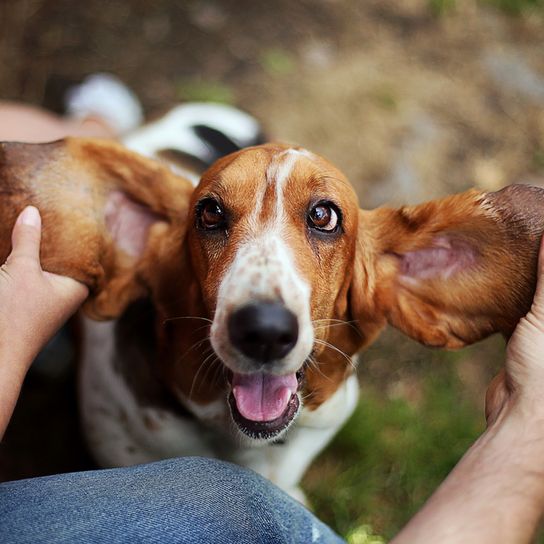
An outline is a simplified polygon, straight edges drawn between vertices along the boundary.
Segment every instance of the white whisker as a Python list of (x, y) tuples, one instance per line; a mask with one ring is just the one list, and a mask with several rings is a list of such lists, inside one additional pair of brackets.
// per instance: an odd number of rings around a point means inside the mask
[(163, 326), (168, 322), (185, 319), (200, 320), (206, 321), (207, 323), (212, 324), (213, 322), (211, 319), (203, 317), (195, 316), (175, 316), (177, 317), (172, 317), (164, 319), (162, 323)]
[[(202, 362), (199, 366), (199, 367), (193, 379), (189, 394), (189, 399), (191, 399), (198, 377), (201, 371), (204, 367), (208, 361), (214, 357), (216, 358), (215, 360), (212, 361), (211, 365), (213, 365), (215, 361), (216, 360), (217, 360), (217, 355), (216, 357), (215, 352), (212, 351)], [(209, 367), (208, 370), (209, 372)]]
[(331, 379), (323, 373), (319, 365), (321, 364), (314, 358), (314, 357), (310, 355), (307, 360), (309, 365), (309, 367), (314, 369), (324, 378), (329, 381), (333, 381)]
[(346, 359), (353, 369), (357, 369), (352, 359), (348, 355), (338, 348), (332, 344), (324, 340), (319, 339), (315, 338), (314, 342), (319, 345), (323, 345), (324, 347), (329, 348), (335, 351), (340, 354), (340, 355)]

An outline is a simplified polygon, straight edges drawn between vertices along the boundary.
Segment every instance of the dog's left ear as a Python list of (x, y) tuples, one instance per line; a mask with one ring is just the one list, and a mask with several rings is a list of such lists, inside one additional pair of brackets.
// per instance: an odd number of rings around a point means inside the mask
[(352, 285), (352, 313), (363, 331), (368, 322), (383, 325), (386, 321), (423, 344), (440, 347), (459, 348), (497, 332), (510, 335), (518, 321), (530, 308), (536, 282), (536, 267), (539, 243), (544, 227), (544, 189), (527, 186), (514, 185), (494, 193), (485, 193), (474, 190), (420, 205), (396, 209), (382, 208), (372, 211), (360, 211), (355, 269)]
[(163, 266), (175, 263), (177, 272), (182, 269), (182, 248), (190, 198), (193, 190), (191, 183), (156, 162), (131, 152), (119, 144), (103, 140), (70, 138), (45, 144), (0, 143), (0, 262), (4, 262), (10, 251), (11, 232), (18, 213), (27, 205), (32, 204), (40, 209), (43, 225), (40, 255), (43, 270), (76, 278), (89, 287), (90, 295), (83, 309), (95, 319), (108, 319), (119, 316), (131, 302), (146, 295), (159, 283)]

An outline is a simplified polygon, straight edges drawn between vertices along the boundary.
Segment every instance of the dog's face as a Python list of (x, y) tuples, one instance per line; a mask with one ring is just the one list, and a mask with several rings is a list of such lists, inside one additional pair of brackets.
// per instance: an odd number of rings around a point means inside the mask
[(321, 355), (329, 327), (334, 319), (338, 319), (336, 306), (341, 295), (345, 296), (353, 261), (357, 231), (358, 209), (356, 196), (345, 177), (327, 161), (307, 151), (279, 145), (268, 145), (246, 150), (219, 161), (205, 173), (193, 196), (191, 206), (193, 217), (188, 229), (188, 242), (195, 275), (199, 280), (205, 306), (212, 321), (210, 339), (214, 351), (228, 370), (232, 414), (240, 429), (249, 436), (261, 439), (277, 437), (293, 420), (299, 408), (304, 365)]
[[(220, 160), (208, 171), (195, 191), (187, 181), (111, 142), (70, 139), (50, 144), (3, 144), (0, 148), (0, 171), (2, 227), (0, 234), (0, 258), (7, 258), (11, 230), (17, 214), (27, 203), (36, 205), (43, 215), (42, 264), (45, 270), (71, 276), (89, 285), (92, 294), (85, 308), (95, 319), (118, 317), (133, 300), (148, 295), (157, 313), (155, 362), (166, 385), (185, 399), (199, 405), (203, 417), (213, 418), (211, 403), (230, 403), (233, 419), (245, 434), (260, 441), (276, 439), (295, 420), (303, 393), (305, 407), (316, 409), (329, 399), (351, 371), (349, 357), (373, 340), (387, 322), (424, 344), (458, 348), (498, 331), (508, 335), (530, 306), (534, 289), (538, 242), (544, 228), (544, 190), (514, 185), (496, 193), (472, 191), (417, 206), (360, 211), (353, 191), (341, 173), (323, 159), (303, 150), (274, 145), (250, 148)], [(504, 391), (504, 380), (495, 382), (490, 402)], [(215, 369), (203, 367), (210, 360)]]

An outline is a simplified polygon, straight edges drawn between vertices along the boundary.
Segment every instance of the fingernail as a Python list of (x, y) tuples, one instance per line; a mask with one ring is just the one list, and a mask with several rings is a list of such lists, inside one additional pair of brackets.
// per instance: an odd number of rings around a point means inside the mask
[(33, 206), (27, 206), (19, 216), (18, 221), (22, 224), (34, 227), (39, 227), (41, 221), (39, 212), (37, 208)]

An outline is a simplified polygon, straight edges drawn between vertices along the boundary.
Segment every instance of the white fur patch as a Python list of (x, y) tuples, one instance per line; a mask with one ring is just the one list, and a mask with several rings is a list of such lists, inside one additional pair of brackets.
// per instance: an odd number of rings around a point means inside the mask
[[(260, 126), (253, 117), (237, 109), (227, 105), (208, 103), (188, 103), (174, 108), (159, 120), (145, 125), (125, 137), (122, 143), (130, 149), (146, 156), (157, 158), (160, 151), (169, 150), (177, 150), (185, 154), (191, 155), (206, 163), (210, 163), (213, 157), (212, 152), (204, 140), (197, 135), (192, 128), (197, 125), (203, 125), (208, 126), (226, 135), (237, 145), (241, 148), (251, 144), (257, 137), (260, 131)], [(194, 184), (198, 183), (198, 177), (185, 170), (174, 167), (180, 174), (189, 178)]]
[(315, 457), (329, 442), (353, 412), (357, 404), (359, 389), (357, 377), (353, 375), (340, 385), (336, 392), (316, 410), (312, 411), (303, 408), (296, 424), (289, 431), (286, 436), (286, 442), (282, 445), (269, 444), (260, 448), (241, 448), (232, 460), (259, 473), (267, 478), (299, 500), (301, 491), (297, 487), (306, 470)]
[(354, 410), (357, 404), (360, 389), (356, 374), (352, 374), (348, 379), (341, 383), (336, 392), (326, 401), (315, 410), (304, 410), (298, 420), (301, 426), (313, 428), (319, 428), (338, 427), (344, 423)]
[(83, 118), (91, 116), (96, 116), (102, 118), (120, 135), (136, 128), (143, 120), (142, 108), (138, 99), (132, 91), (117, 78), (110, 74), (95, 74), (86, 78), (83, 83), (69, 89), (66, 98), (66, 109), (71, 116)]

